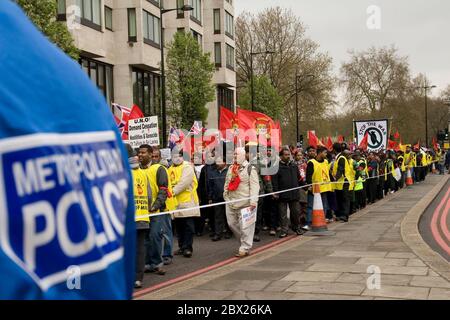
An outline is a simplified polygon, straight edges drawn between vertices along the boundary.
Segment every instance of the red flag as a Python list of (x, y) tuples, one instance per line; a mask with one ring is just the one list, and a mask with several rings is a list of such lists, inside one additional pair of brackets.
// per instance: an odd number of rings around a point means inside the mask
[(368, 133), (367, 131), (364, 137), (361, 141), (358, 147), (358, 148), (362, 150), (367, 151), (368, 147)]
[(398, 148), (398, 143), (392, 140), (388, 139), (388, 148), (386, 149), (392, 150), (396, 150), (394, 149)]
[(129, 120), (137, 119), (145, 117), (144, 116), (144, 115), (140, 108), (136, 105), (133, 105), (129, 116)]
[(327, 149), (331, 152), (333, 149), (333, 144), (332, 140), (330, 136), (328, 136), (328, 140), (326, 145)]
[(418, 150), (419, 148), (420, 150), (420, 139), (419, 139), (416, 145), (413, 146), (413, 148)]
[(219, 130), (224, 132), (228, 129), (232, 129), (235, 121), (235, 114), (230, 110), (224, 107), (220, 107), (220, 115), (219, 126)]
[(308, 131), (308, 142), (309, 146), (313, 146), (311, 147), (316, 148), (319, 146), (324, 146), (321, 142), (317, 136), (316, 136), (314, 131)]
[(399, 135), (398, 129), (394, 135), (394, 139), (399, 139), (400, 137), (400, 133)]
[(338, 141), (339, 143), (343, 143), (344, 141), (344, 137), (341, 135), (338, 136)]
[(435, 151), (439, 150), (438, 149), (438, 144), (435, 136), (434, 138), (433, 136), (432, 140), (432, 144)]

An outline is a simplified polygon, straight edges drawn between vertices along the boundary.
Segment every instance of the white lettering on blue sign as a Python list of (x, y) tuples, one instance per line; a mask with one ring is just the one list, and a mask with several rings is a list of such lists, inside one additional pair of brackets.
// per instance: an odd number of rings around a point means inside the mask
[(109, 265), (123, 257), (123, 243), (125, 216), (128, 203), (128, 173), (125, 169), (114, 131), (73, 134), (38, 134), (6, 139), (0, 141), (0, 244), (2, 249), (10, 258), (27, 272), (44, 291), (56, 284), (66, 281), (68, 266), (78, 265), (83, 275), (101, 271), (107, 269)]

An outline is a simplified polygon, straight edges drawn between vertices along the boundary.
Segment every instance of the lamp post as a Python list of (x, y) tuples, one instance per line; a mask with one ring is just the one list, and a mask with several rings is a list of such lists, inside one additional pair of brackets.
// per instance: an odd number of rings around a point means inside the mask
[(428, 90), (430, 90), (434, 88), (436, 88), (436, 86), (434, 85), (430, 86), (426, 85), (425, 86), (417, 87), (416, 88), (424, 89), (425, 91), (425, 141), (427, 148), (428, 146), (428, 109), (427, 98), (427, 94)]
[(250, 56), (251, 55), (250, 67), (251, 71), (251, 104), (252, 110), (253, 112), (255, 107), (254, 98), (254, 88), (253, 63), (253, 56), (263, 54), (276, 54), (274, 53), (276, 52), (267, 50), (262, 52), (253, 52), (251, 48)]
[[(299, 89), (298, 85), (299, 79), (300, 79), (304, 78), (301, 76), (296, 72), (295, 81), (295, 98), (296, 118), (296, 137), (297, 141), (295, 142), (299, 142), (300, 141), (299, 130), (299, 119), (298, 104), (299, 96), (298, 98)], [(312, 78), (316, 77), (312, 74), (308, 74), (304, 76), (306, 78)]]
[(163, 18), (163, 14), (180, 9), (185, 12), (187, 11), (191, 11), (195, 8), (189, 5), (184, 5), (182, 8), (165, 9), (161, 7), (160, 14), (160, 20), (161, 52), (161, 98), (162, 120), (162, 132), (163, 136), (162, 143), (163, 147), (167, 147), (167, 133), (166, 106), (166, 89), (165, 85), (166, 85), (165, 77), (164, 46), (165, 42), (164, 37)]

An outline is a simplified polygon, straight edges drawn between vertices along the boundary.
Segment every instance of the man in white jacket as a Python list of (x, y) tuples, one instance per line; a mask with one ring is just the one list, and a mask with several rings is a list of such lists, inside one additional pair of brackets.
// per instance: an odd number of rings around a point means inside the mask
[(226, 177), (224, 189), (224, 196), (225, 202), (244, 199), (241, 201), (230, 203), (226, 205), (226, 215), (228, 224), (236, 238), (240, 240), (240, 245), (239, 252), (235, 255), (238, 257), (244, 257), (249, 255), (253, 244), (253, 240), (255, 229), (255, 223), (250, 224), (245, 228), (242, 227), (242, 215), (241, 210), (247, 208), (253, 210), (257, 209), (259, 190), (259, 181), (257, 171), (255, 167), (249, 164), (248, 157), (244, 148), (237, 148), (234, 155), (234, 163), (229, 169)]

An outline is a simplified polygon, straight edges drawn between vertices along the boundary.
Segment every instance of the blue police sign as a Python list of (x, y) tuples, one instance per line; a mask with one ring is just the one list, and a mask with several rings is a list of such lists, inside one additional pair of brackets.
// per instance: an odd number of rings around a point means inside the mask
[(9, 1), (0, 1), (0, 138), (0, 284), (0, 299), (131, 299), (134, 276), (134, 209), (129, 168), (126, 154), (114, 121), (103, 97), (76, 63), (66, 56), (40, 34), (16, 5)]

